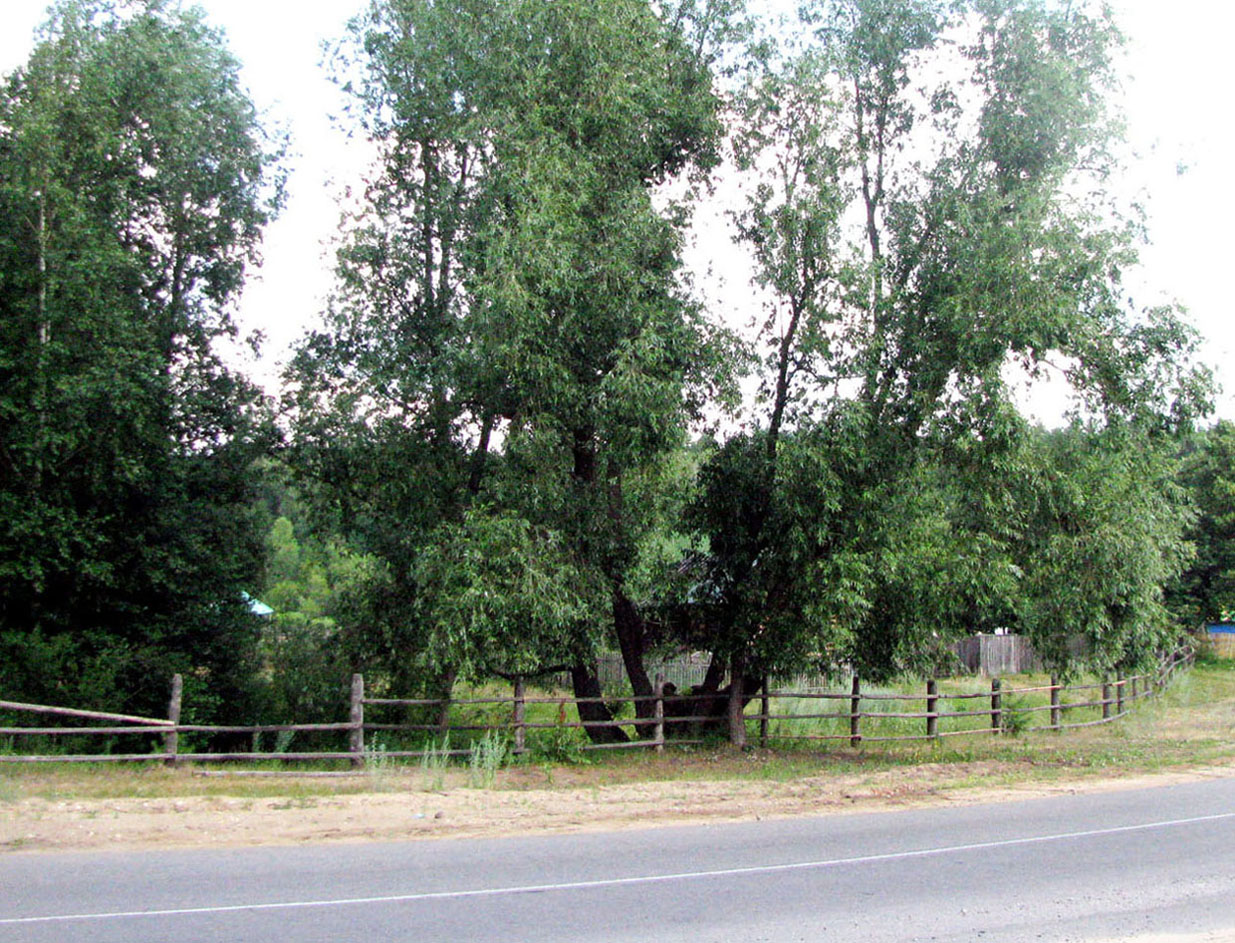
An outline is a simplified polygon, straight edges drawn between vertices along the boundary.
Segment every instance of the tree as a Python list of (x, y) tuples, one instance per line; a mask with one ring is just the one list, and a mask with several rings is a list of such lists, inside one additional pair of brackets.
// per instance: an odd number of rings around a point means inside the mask
[(1192, 554), (1185, 537), (1192, 516), (1186, 495), (1175, 480), (1174, 442), (1116, 428), (1074, 427), (1036, 435), (1030, 445), (1030, 487), (1019, 508), (1025, 523), (1013, 553), (1021, 579), (1015, 595), (1016, 624), (1054, 670), (1066, 672), (1082, 666), (1100, 671), (1151, 666), (1179, 631), (1165, 603), (1164, 590), (1178, 577)]
[(54, 7), (28, 64), (6, 78), (0, 103), (0, 514), (0, 642), (9, 690), (30, 697), (160, 709), (166, 694), (148, 682), (181, 669), (206, 682), (215, 696), (236, 703), (256, 636), (239, 589), (255, 584), (261, 561), (261, 535), (251, 524), (248, 467), (268, 441), (256, 391), (221, 363), (214, 342), (235, 333), (229, 310), (279, 199), (278, 142), (266, 136), (239, 81), (238, 65), (200, 15), (154, 0), (125, 13), (110, 3), (68, 0)]
[[(346, 508), (364, 545), (386, 562), (388, 611), (405, 633), (425, 614), (470, 597), (474, 581), (507, 580), (512, 594), (563, 554), (590, 588), (570, 624), (524, 612), (530, 626), (557, 624), (563, 635), (551, 650), (568, 654), (577, 693), (594, 698), (601, 692), (589, 661), (606, 623), (625, 656), (636, 694), (652, 691), (641, 658), (649, 631), (626, 587), (642, 525), (624, 499), (624, 482), (672, 452), (724, 373), (713, 332), (678, 284), (681, 209), (658, 206), (653, 191), (661, 183), (715, 163), (720, 124), (708, 60), (731, 4), (669, 4), (658, 13), (644, 0), (600, 4), (527, 0), (442, 5), (383, 0), (354, 25), (359, 70), (353, 81), (368, 132), (382, 144), (381, 168), (368, 189), (366, 210), (340, 252), (340, 289), (330, 314), (330, 329), (306, 343), (295, 371), (300, 466), (322, 486), (322, 499)], [(441, 556), (420, 557), (444, 533), (449, 544), (515, 540), (510, 572), (448, 572)], [(413, 633), (383, 639), (389, 652), (425, 643)], [(608, 719), (602, 704), (585, 706), (586, 719)], [(434, 601), (416, 609), (427, 578)], [(484, 618), (496, 631), (507, 616), (489, 612)], [(594, 736), (617, 736), (615, 728), (594, 728)]]
[(1207, 622), (1230, 619), (1235, 612), (1235, 426), (1223, 420), (1184, 443), (1178, 480), (1189, 496), (1196, 510), (1196, 517), (1186, 534), (1195, 547), (1195, 555), (1171, 589), (1170, 602), (1178, 620), (1190, 629)]
[[(804, 49), (792, 49), (751, 80), (737, 107), (736, 163), (757, 180), (736, 220), (768, 302), (765, 416), (758, 431), (728, 445), (705, 470), (695, 527), (709, 541), (716, 598), (715, 647), (731, 660), (733, 702), (741, 696), (743, 675), (813, 651), (870, 676), (917, 666), (981, 612), (1007, 607), (1014, 595), (1011, 546), (1024, 522), (1007, 504), (1002, 476), (1016, 467), (1028, 429), (1010, 397), (1009, 372), (1036, 374), (1061, 359), (1086, 414), (1115, 428), (1166, 431), (1184, 426), (1203, 409), (1208, 380), (1188, 364), (1196, 338), (1171, 311), (1136, 312), (1120, 288), (1120, 272), (1135, 262), (1135, 224), (1114, 213), (1106, 189), (1115, 131), (1104, 106), (1118, 34), (1105, 13), (1085, 5), (993, 0), (951, 5), (929, 0), (838, 0), (805, 5)], [(1168, 537), (1153, 546), (1152, 581), (1166, 578), (1177, 554)], [(1110, 598), (1095, 589), (1094, 604), (1069, 619), (1099, 619)], [(988, 572), (996, 575), (989, 600), (978, 589)], [(1111, 460), (1120, 468), (1130, 454), (1122, 445)], [(1153, 607), (1138, 595), (1137, 619)], [(1085, 526), (1109, 527), (1098, 515)]]

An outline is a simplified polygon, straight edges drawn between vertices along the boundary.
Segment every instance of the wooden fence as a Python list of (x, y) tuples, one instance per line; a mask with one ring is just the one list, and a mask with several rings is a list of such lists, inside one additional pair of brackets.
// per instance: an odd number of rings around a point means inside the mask
[[(956, 641), (951, 648), (961, 669), (988, 678), (1044, 671), (1043, 663), (1028, 637), (1011, 634), (978, 634)], [(708, 652), (686, 652), (675, 657), (652, 661), (648, 665), (648, 675), (662, 674), (680, 690), (703, 682), (712, 658)], [(598, 679), (603, 691), (620, 690), (626, 685), (625, 667), (621, 654), (612, 653), (599, 656), (596, 663)], [(826, 679), (816, 672), (800, 672), (790, 677), (778, 678), (773, 682), (783, 688), (818, 687), (826, 684)], [(1085, 648), (1083, 641), (1077, 639), (1069, 646), (1074, 655), (1083, 656)], [(554, 676), (554, 681), (564, 688), (570, 685), (569, 672)], [(1231, 635), (1232, 648), (1235, 648), (1235, 635)]]
[[(503, 736), (515, 756), (529, 752), (529, 733), (548, 730), (558, 732), (616, 727), (631, 729), (633, 736), (626, 742), (580, 744), (582, 750), (643, 749), (663, 751), (666, 746), (695, 744), (728, 730), (717, 696), (665, 694), (665, 679), (659, 675), (652, 696), (621, 698), (625, 703), (651, 703), (650, 717), (599, 721), (567, 720), (567, 709), (587, 703), (613, 703), (613, 699), (529, 695), (523, 682), (516, 680), (512, 696), (445, 700), (368, 697), (362, 675), (352, 677), (348, 720), (335, 724), (205, 725), (180, 723), (182, 687), (180, 676), (174, 677), (167, 718), (154, 718), (0, 701), (0, 711), (97, 721), (106, 725), (64, 727), (0, 726), (0, 738), (144, 735), (155, 739), (150, 752), (115, 754), (21, 754), (0, 752), (0, 763), (161, 761), (172, 766), (185, 762), (260, 761), (343, 761), (360, 770), (373, 758), (422, 758), (428, 755), (469, 755), (470, 749), (427, 748), (377, 751), (372, 734), (406, 733), (425, 739), (454, 732)], [(1045, 730), (1054, 732), (1109, 723), (1125, 716), (1135, 702), (1159, 693), (1192, 658), (1191, 650), (1166, 657), (1155, 672), (1082, 685), (1063, 685), (1054, 677), (1045, 686), (1010, 688), (993, 678), (988, 691), (942, 692), (937, 680), (926, 681), (922, 694), (863, 690), (861, 679), (853, 677), (847, 691), (836, 692), (771, 690), (764, 684), (751, 701), (758, 711), (745, 713), (746, 725), (757, 725), (759, 745), (798, 741), (847, 741), (853, 747), (866, 743), (940, 739), (949, 737)], [(270, 752), (187, 752), (181, 749), (181, 734), (260, 734), (282, 732), (337, 733), (347, 746), (336, 751)], [(462, 724), (376, 722), (366, 718), (366, 708), (426, 708), (471, 707), (497, 709), (503, 717), (497, 722)], [(529, 721), (528, 705), (556, 705), (556, 721)], [(841, 730), (820, 732), (821, 722), (832, 722)], [(804, 705), (806, 712), (786, 712), (786, 705)], [(965, 709), (941, 709), (941, 703), (963, 704)], [(1090, 719), (1068, 720), (1085, 711)], [(1047, 723), (1031, 723), (1040, 714)]]
[(966, 670), (990, 678), (1013, 674), (1042, 671), (1042, 664), (1028, 638), (1016, 635), (979, 634), (956, 642), (955, 649), (959, 662)]

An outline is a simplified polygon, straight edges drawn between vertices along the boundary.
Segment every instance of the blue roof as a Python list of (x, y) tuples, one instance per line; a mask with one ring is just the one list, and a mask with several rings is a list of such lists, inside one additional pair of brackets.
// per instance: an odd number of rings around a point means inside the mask
[(274, 614), (274, 609), (247, 593), (242, 591), (242, 596), (253, 614), (260, 617), (267, 617)]

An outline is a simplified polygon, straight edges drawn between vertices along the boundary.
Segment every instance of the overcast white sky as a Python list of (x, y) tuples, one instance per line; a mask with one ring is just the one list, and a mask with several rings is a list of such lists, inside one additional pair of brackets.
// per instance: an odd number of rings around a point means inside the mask
[[(1125, 100), (1130, 140), (1137, 154), (1125, 182), (1131, 192), (1140, 193), (1149, 212), (1152, 245), (1146, 249), (1136, 295), (1146, 305), (1174, 299), (1184, 304), (1206, 339), (1204, 358), (1219, 369), (1235, 361), (1235, 319), (1227, 275), (1235, 263), (1235, 173), (1231, 171), (1235, 134), (1230, 118), (1230, 37), (1235, 21), (1235, 8), (1208, 0), (1114, 0), (1118, 19), (1130, 39)], [(249, 366), (258, 378), (272, 380), (291, 342), (313, 323), (331, 279), (322, 246), (337, 229), (338, 214), (333, 195), (356, 176), (360, 146), (333, 128), (329, 117), (340, 101), (319, 67), (321, 42), (340, 36), (348, 18), (364, 6), (364, 0), (200, 0), (211, 21), (225, 30), (254, 99), (270, 118), (291, 130), (295, 155), (288, 208), (266, 234), (265, 263), (244, 293), (240, 316), (245, 330), (262, 330), (268, 338), (261, 362)], [(32, 32), (43, 19), (46, 0), (0, 0), (0, 73), (23, 63), (32, 44)], [(1235, 377), (1233, 373), (1219, 402), (1219, 415), (1235, 420)], [(732, 299), (744, 287), (731, 281), (725, 293)]]

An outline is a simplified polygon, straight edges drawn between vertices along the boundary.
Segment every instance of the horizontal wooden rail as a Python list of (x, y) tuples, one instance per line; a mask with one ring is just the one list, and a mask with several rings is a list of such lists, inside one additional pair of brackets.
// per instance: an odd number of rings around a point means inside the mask
[(163, 758), (158, 754), (145, 753), (141, 754), (53, 755), (28, 755), (24, 756), (0, 754), (0, 764), (51, 763), (106, 763), (129, 762), (157, 762)]
[(165, 719), (159, 719), (112, 713), (30, 704), (0, 701), (0, 710), (58, 715), (86, 719), (129, 723), (146, 726), (172, 726), (172, 721)]
[(189, 724), (177, 725), (174, 729), (178, 732), (224, 733), (308, 732), (325, 731), (339, 731), (351, 729), (351, 725), (347, 723), (319, 723), (317, 724), (281, 724), (259, 725), (207, 725)]
[(0, 736), (46, 736), (87, 735), (163, 736), (170, 728), (166, 726), (129, 726), (125, 727), (47, 728), (23, 727), (0, 727)]

